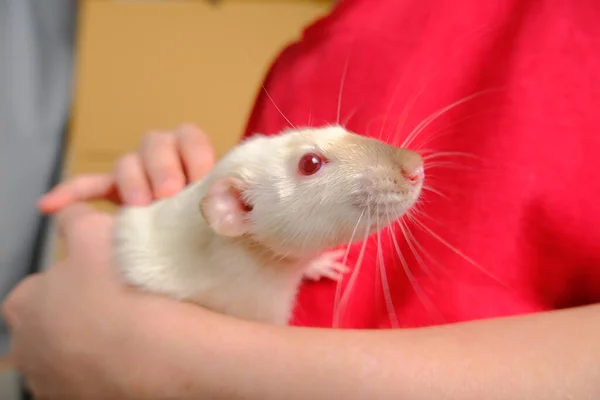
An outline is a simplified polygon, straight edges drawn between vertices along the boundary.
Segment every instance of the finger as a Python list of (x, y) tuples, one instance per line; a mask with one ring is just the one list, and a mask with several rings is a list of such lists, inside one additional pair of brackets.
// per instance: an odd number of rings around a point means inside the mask
[(178, 152), (175, 135), (170, 133), (154, 132), (145, 136), (142, 146), (141, 153), (142, 160), (149, 177), (154, 196), (157, 198), (162, 198), (170, 196), (178, 192), (184, 188), (186, 182), (182, 164)]
[(115, 166), (114, 175), (118, 192), (124, 204), (140, 206), (145, 205), (151, 202), (153, 198), (149, 181), (144, 169), (143, 163), (139, 155), (132, 153), (121, 157)]
[(176, 129), (179, 149), (187, 177), (189, 182), (194, 182), (202, 178), (211, 170), (215, 163), (215, 155), (213, 147), (207, 134), (192, 124), (184, 124)]
[(56, 215), (59, 234), (64, 237), (68, 258), (73, 261), (67, 265), (89, 269), (97, 270), (104, 274), (108, 266), (112, 265), (112, 235), (114, 223), (114, 216), (97, 210), (87, 204), (81, 203), (74, 203), (61, 211)]
[(46, 214), (52, 214), (72, 203), (81, 201), (106, 200), (116, 203), (120, 201), (113, 177), (106, 174), (90, 174), (76, 177), (58, 185), (49, 192), (41, 197), (38, 203), (39, 210)]
[(98, 231), (99, 228), (103, 228), (106, 224), (110, 223), (111, 219), (109, 215), (99, 211), (87, 204), (81, 203), (75, 203), (66, 207), (56, 215), (56, 220), (58, 233), (65, 239), (67, 247), (76, 246), (80, 244), (87, 237)]

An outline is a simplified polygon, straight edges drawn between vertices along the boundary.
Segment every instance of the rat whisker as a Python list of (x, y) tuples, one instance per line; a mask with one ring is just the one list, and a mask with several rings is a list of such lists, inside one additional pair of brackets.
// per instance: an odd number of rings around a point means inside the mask
[(341, 111), (343, 91), (345, 83), (350, 56), (352, 51), (352, 46), (348, 52), (342, 73), (339, 90), (338, 97), (337, 111), (336, 124), (339, 125), (340, 123), (341, 115)]
[[(404, 107), (399, 120), (394, 131), (395, 132), (401, 132), (408, 117), (408, 114), (412, 109), (418, 98), (422, 93), (435, 75), (432, 75), (425, 83), (417, 93), (407, 102), (407, 106)], [(401, 147), (405, 147), (402, 144)]]
[(434, 169), (443, 168), (451, 168), (460, 170), (471, 171), (476, 170), (475, 166), (471, 166), (455, 162), (443, 161), (438, 161), (434, 162), (424, 162), (424, 169), (426, 172)]
[[(400, 119), (398, 123), (394, 132), (401, 132), (408, 117), (408, 114), (418, 99), (437, 75), (444, 70), (444, 63), (438, 63), (427, 79), (422, 83), (421, 87), (418, 91), (407, 103), (400, 116)], [(483, 28), (483, 26), (466, 35), (467, 36), (463, 38), (467, 43), (467, 39), (472, 35), (477, 38), (476, 34)], [(465, 42), (465, 46), (455, 53), (455, 56), (457, 56), (467, 47)], [(406, 146), (410, 143), (406, 143), (408, 136), (405, 140)], [(400, 147), (406, 147), (403, 143)], [(452, 47), (456, 49), (457, 45)], [(481, 36), (484, 34), (482, 32)]]
[(473, 119), (477, 117), (481, 117), (485, 114), (489, 114), (493, 111), (498, 111), (498, 109), (502, 107), (495, 106), (493, 107), (488, 107), (486, 108), (457, 119), (441, 128), (434, 131), (427, 135), (426, 139), (420, 144), (417, 148), (429, 142), (431, 142), (444, 136), (449, 134), (454, 133), (458, 130), (459, 125)]
[(365, 214), (365, 210), (363, 210), (360, 215), (352, 233), (351, 238), (347, 246), (346, 245), (346, 249), (342, 263), (343, 261), (344, 265), (347, 261), (352, 244), (358, 228), (362, 219)]
[(422, 215), (425, 213), (424, 212), (421, 208), (422, 203), (421, 202), (422, 198), (420, 197), (419, 197), (418, 202), (414, 205), (409, 210), (406, 214), (406, 218), (409, 219), (410, 219), (413, 214), (418, 215)]
[[(371, 133), (373, 125), (380, 120), (382, 120), (385, 116), (385, 114), (378, 114), (369, 119), (369, 120), (366, 124), (365, 132), (364, 133), (368, 136), (372, 136)], [(383, 136), (383, 130), (380, 130), (380, 131), (377, 137), (378, 140), (385, 141), (382, 136)]]
[[(341, 296), (342, 286), (342, 281), (341, 279), (337, 281), (335, 294), (334, 301), (334, 308), (333, 312), (334, 316), (333, 327), (337, 327), (339, 322), (338, 308)], [(359, 226), (361, 221), (365, 214), (365, 210), (363, 210), (360, 215), (356, 223), (346, 248), (342, 262), (342, 264), (346, 265), (353, 242)], [(352, 272), (354, 272), (355, 267)]]
[(422, 188), (422, 190), (423, 190), (434, 193), (447, 200), (449, 200), (449, 198), (441, 192), (429, 186), (424, 185)]
[[(429, 314), (434, 318), (432, 315), (432, 311), (439, 316), (439, 312), (435, 308), (435, 307), (418, 282), (416, 278), (410, 269), (407, 261), (403, 255), (400, 247), (397, 240), (394, 230), (390, 228), (390, 235), (392, 239), (392, 242), (404, 271), (415, 293), (419, 298), (424, 307), (428, 310)], [(392, 226), (392, 221), (390, 220), (388, 215), (388, 224)]]
[(288, 123), (292, 128), (296, 129), (296, 127), (283, 113), (274, 101), (264, 85), (263, 83), (262, 86), (262, 87), (265, 92), (265, 93), (273, 105), (279, 113)]
[(367, 222), (364, 236), (363, 241), (358, 258), (351, 275), (347, 285), (343, 292), (339, 304), (336, 306), (334, 303), (334, 328), (339, 327), (339, 318), (341, 313), (345, 308), (359, 273), (359, 271), (363, 261), (368, 241), (369, 231), (371, 223), (371, 216), (370, 207), (368, 204), (367, 211)]
[[(393, 300), (391, 293), (386, 271), (381, 242), (380, 222), (378, 218), (377, 223), (377, 253), (378, 261), (376, 265), (379, 270), (382, 287), (382, 290), (388, 315), (390, 319), (390, 322), (393, 328), (399, 328), (399, 323), (397, 317)], [(387, 205), (385, 212), (387, 216), (388, 214)]]
[[(416, 200), (412, 207), (409, 208), (407, 212), (412, 212), (421, 210), (421, 208), (425, 202), (424, 196), (420, 195), (419, 195)], [(429, 178), (422, 183), (424, 184), (427, 182), (428, 185)]]
[[(370, 136), (370, 134), (371, 128), (376, 119), (375, 118), (371, 118), (366, 124), (366, 127), (365, 132), (366, 136)], [(379, 139), (381, 140), (380, 136)]]
[(431, 114), (415, 127), (402, 144), (401, 147), (406, 147), (410, 145), (414, 139), (432, 123), (447, 112), (457, 107), (458, 106), (478, 97), (488, 92), (493, 91), (493, 89), (486, 89), (488, 90), (483, 90), (462, 98), (450, 104)]
[(429, 196), (425, 196), (423, 195), (413, 204), (413, 208), (417, 207), (418, 206), (422, 206), (431, 203), (431, 200), (427, 198)]
[(438, 160), (432, 161), (429, 160), (424, 163), (424, 168), (427, 169), (431, 169), (434, 167), (445, 167), (464, 168), (468, 168), (471, 166), (465, 165), (465, 164), (453, 161), (442, 161)]
[[(475, 159), (480, 160), (481, 158), (471, 153), (464, 152), (450, 151), (438, 151), (430, 150), (434, 153), (422, 156), (423, 160), (425, 161), (441, 157), (462, 157), (471, 158)], [(429, 150), (420, 150), (421, 153)]]
[(475, 267), (483, 273), (507, 289), (509, 287), (500, 279), (474, 261), (474, 260), (466, 255), (440, 236), (434, 232), (415, 217), (411, 217), (411, 221), (418, 227), (430, 235), (444, 245), (449, 249), (466, 261)]
[(342, 127), (346, 128), (351, 118), (356, 114), (360, 107), (358, 106), (353, 109), (353, 110), (346, 119)]
[(400, 219), (395, 222), (403, 233), (406, 243), (411, 251), (417, 262), (420, 266), (423, 271), (430, 279), (436, 275), (429, 269), (429, 268), (421, 256), (418, 251), (423, 249), (418, 243), (412, 233), (408, 228), (404, 220)]
[[(388, 108), (384, 116), (379, 135), (379, 139), (381, 140), (384, 131), (386, 126), (387, 119), (395, 102), (397, 96), (399, 92), (399, 90), (402, 86), (401, 84), (407, 75), (408, 74), (403, 74), (403, 76), (395, 86), (392, 96), (388, 104)], [(400, 117), (401, 122), (404, 114), (405, 107)], [(414, 99), (415, 102), (418, 95), (418, 93)], [(390, 135), (393, 133), (390, 131)], [(398, 125), (401, 123), (399, 121)]]
[(448, 194), (451, 193), (455, 195), (462, 194), (466, 194), (465, 188), (458, 185), (448, 185), (449, 182), (447, 180), (440, 177), (432, 172), (437, 169), (433, 169), (429, 171), (427, 178), (427, 183), (428, 187), (434, 186), (435, 188), (440, 187), (444, 187), (444, 193)]
[(426, 251), (416, 238), (412, 232), (407, 222), (403, 220), (400, 220), (399, 223), (407, 241), (407, 243), (412, 242), (412, 243), (416, 249), (414, 252), (416, 258), (421, 258), (421, 265), (424, 271), (429, 275), (433, 277), (439, 278), (436, 273), (433, 273), (433, 270), (426, 266), (426, 263), (423, 258), (417, 255), (417, 249), (430, 261), (438, 267), (437, 269), (443, 273), (446, 277), (449, 275), (447, 269), (429, 253)]

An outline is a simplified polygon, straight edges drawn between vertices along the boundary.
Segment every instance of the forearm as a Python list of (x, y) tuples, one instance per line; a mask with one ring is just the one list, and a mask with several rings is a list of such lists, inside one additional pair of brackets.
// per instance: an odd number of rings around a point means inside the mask
[[(566, 311), (409, 330), (349, 331), (297, 328), (280, 328), (237, 321), (219, 316), (209, 318), (222, 319), (213, 326), (207, 326), (206, 319), (190, 315), (184, 332), (173, 330), (165, 337), (164, 360), (171, 356), (178, 371), (177, 381), (185, 383), (188, 398), (329, 399), (401, 398), (410, 400), (451, 399), (502, 399), (513, 400), (537, 398), (548, 400), (569, 398), (578, 399), (598, 398), (600, 391), (600, 305)], [(209, 365), (204, 359), (219, 360)]]

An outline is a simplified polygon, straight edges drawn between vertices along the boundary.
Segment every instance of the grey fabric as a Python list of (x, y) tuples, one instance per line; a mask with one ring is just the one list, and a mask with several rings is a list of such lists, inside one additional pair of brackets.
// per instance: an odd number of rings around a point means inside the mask
[(17, 400), (21, 399), (20, 392), (19, 382), (19, 378), (20, 378), (16, 372), (12, 370), (7, 370), (9, 371), (0, 372), (0, 399), (5, 400)]
[[(34, 203), (48, 188), (55, 165), (60, 160), (62, 139), (69, 114), (72, 86), (76, 4), (77, 0), (0, 0), (0, 301), (31, 268), (39, 236), (40, 218)], [(0, 356), (5, 353), (7, 340), (4, 322), (0, 320)]]

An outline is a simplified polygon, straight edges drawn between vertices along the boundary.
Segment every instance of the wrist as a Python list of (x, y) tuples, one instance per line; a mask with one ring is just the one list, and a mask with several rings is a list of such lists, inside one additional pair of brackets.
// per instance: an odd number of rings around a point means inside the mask
[(147, 296), (132, 307), (127, 313), (127, 322), (122, 331), (119, 346), (120, 351), (115, 357), (121, 376), (117, 378), (127, 399), (158, 399), (237, 398), (244, 385), (245, 374), (238, 372), (245, 367), (251, 368), (259, 359), (254, 357), (251, 364), (245, 361), (252, 359), (244, 356), (258, 348), (253, 342), (257, 337), (249, 332), (256, 329), (254, 324), (217, 314), (191, 304), (155, 296)]
[[(179, 344), (184, 347), (186, 328), (185, 316), (188, 305), (170, 299), (144, 294), (135, 299), (122, 310), (120, 323), (116, 329), (115, 345), (111, 355), (115, 381), (122, 391), (121, 398), (135, 400), (151, 399), (155, 400), (176, 398), (185, 399), (180, 395), (185, 385), (187, 371), (181, 371), (184, 354), (180, 351)], [(196, 332), (201, 338), (204, 332)]]

